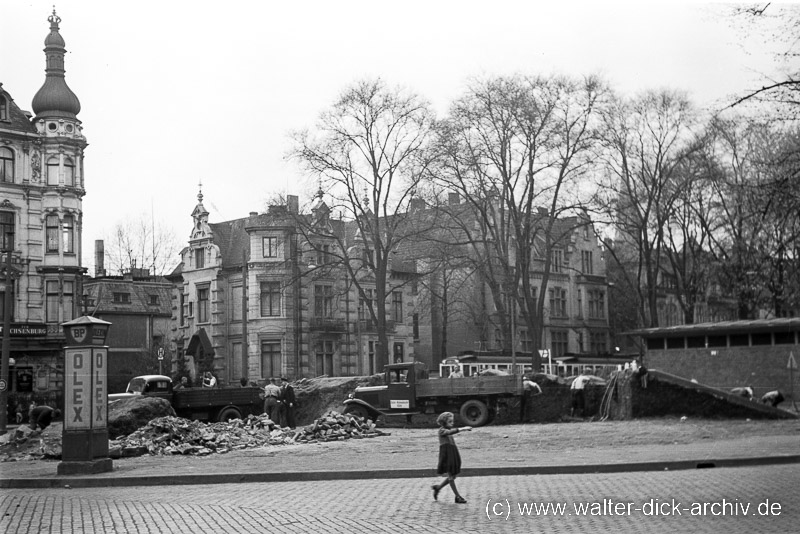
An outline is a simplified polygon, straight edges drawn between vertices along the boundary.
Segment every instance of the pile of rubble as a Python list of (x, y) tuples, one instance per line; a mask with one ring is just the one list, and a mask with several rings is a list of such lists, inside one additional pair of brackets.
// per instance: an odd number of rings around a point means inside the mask
[(109, 442), (110, 457), (126, 457), (144, 455), (205, 455), (265, 446), (298, 443), (311, 443), (376, 437), (384, 434), (377, 430), (373, 421), (349, 414), (345, 415), (331, 411), (309, 425), (300, 429), (281, 428), (265, 415), (249, 416), (243, 420), (238, 419), (225, 422), (207, 424), (171, 416), (156, 418), (143, 427), (127, 436)]

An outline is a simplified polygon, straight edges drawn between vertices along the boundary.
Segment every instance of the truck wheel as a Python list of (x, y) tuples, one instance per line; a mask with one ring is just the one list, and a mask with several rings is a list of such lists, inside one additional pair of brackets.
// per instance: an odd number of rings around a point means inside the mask
[(237, 419), (241, 419), (241, 414), (237, 408), (230, 407), (222, 410), (218, 417), (218, 422), (226, 422), (230, 420)]
[(486, 404), (480, 400), (472, 399), (465, 402), (460, 409), (460, 417), (467, 425), (477, 427), (485, 425), (489, 419), (489, 410)]
[(364, 419), (369, 419), (369, 415), (367, 411), (363, 406), (357, 405), (348, 405), (344, 412), (346, 414), (357, 416)]

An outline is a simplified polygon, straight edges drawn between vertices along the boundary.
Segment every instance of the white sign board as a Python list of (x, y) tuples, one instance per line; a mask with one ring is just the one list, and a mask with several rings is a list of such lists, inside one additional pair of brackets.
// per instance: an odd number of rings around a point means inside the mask
[(390, 400), (390, 408), (393, 409), (407, 409), (410, 407), (409, 400)]
[(103, 348), (85, 347), (81, 348), (65, 349), (65, 401), (64, 430), (78, 430), (99, 429), (107, 427), (107, 350)]
[(65, 349), (65, 401), (64, 430), (82, 430), (91, 428), (91, 349), (88, 347), (79, 349)]

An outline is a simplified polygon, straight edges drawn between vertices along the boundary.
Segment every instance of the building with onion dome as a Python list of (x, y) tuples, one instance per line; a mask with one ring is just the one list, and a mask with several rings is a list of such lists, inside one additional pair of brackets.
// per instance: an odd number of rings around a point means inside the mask
[[(16, 404), (28, 405), (31, 400), (60, 407), (63, 382), (63, 366), (60, 354), (65, 341), (60, 324), (80, 315), (83, 276), (81, 231), (83, 218), (82, 201), (85, 192), (84, 153), (87, 143), (78, 115), (81, 109), (79, 99), (67, 84), (65, 77), (65, 42), (60, 33), (60, 19), (54, 10), (49, 18), (50, 30), (45, 39), (45, 80), (31, 102), (32, 113), (20, 107), (10, 93), (11, 87), (0, 84), (0, 241), (3, 254), (3, 281), (7, 270), (11, 275), (11, 283), (0, 283), (0, 292), (10, 294), (10, 306), (5, 306), (6, 298), (0, 298), (0, 312), (10, 317), (9, 419), (13, 420)], [(10, 251), (10, 269), (6, 268)]]

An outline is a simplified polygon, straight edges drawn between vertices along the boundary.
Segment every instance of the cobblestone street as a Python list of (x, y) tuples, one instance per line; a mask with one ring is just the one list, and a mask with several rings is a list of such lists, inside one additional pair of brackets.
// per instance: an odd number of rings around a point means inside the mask
[[(796, 533), (800, 518), (800, 465), (793, 465), (585, 475), (506, 476), (467, 477), (458, 480), (459, 489), (469, 501), (467, 505), (455, 505), (449, 488), (442, 491), (439, 502), (433, 501), (429, 487), (434, 478), (200, 485), (159, 487), (24, 489), (2, 490), (0, 530), (9, 533), (46, 532), (114, 532), (121, 533), (178, 532), (408, 532), (415, 530), (433, 532), (665, 532)], [(531, 504), (551, 505), (545, 517), (530, 508)], [(576, 507), (590, 505), (583, 515)], [(552, 507), (564, 506), (562, 513)]]

